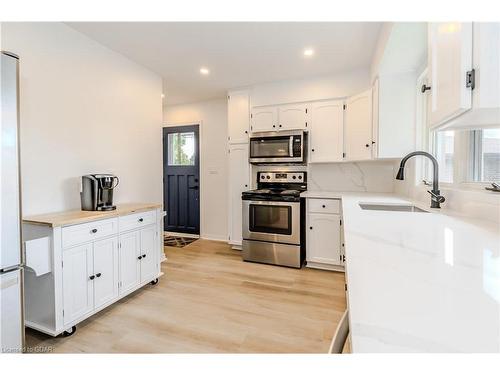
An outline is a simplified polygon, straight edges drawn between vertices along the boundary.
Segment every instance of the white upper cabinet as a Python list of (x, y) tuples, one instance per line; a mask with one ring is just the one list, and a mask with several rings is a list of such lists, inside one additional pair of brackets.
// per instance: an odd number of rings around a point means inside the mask
[(250, 126), (249, 122), (250, 122), (249, 92), (245, 90), (240, 91), (233, 91), (228, 93), (228, 139), (230, 143), (244, 143), (248, 141), (248, 135)]
[(430, 126), (435, 127), (441, 125), (445, 122), (458, 116), (472, 108), (472, 87), (470, 82), (473, 66), (472, 55), (472, 46), (473, 28), (472, 23), (429, 23), (428, 30), (428, 52), (431, 93), (430, 118)]
[(429, 49), (431, 76), (431, 115), (430, 126), (434, 128), (479, 128), (500, 125), (500, 23), (481, 23), (447, 23), (429, 24)]
[(364, 160), (368, 160), (372, 158), (372, 90), (370, 89), (360, 94), (346, 99), (346, 105), (344, 123), (344, 140), (345, 160), (353, 161)]
[(274, 131), (278, 130), (278, 106), (268, 106), (266, 107), (253, 107), (251, 115), (251, 131), (253, 132)]
[(279, 119), (278, 130), (298, 130), (307, 128), (307, 108), (306, 104), (302, 104), (292, 104), (279, 106), (278, 111), (279, 111), (278, 116)]
[(331, 101), (314, 102), (309, 104), (310, 123), (309, 140), (310, 148), (309, 160), (311, 163), (328, 162), (333, 162), (342, 161), (343, 157), (343, 106), (344, 104), (342, 100), (333, 100)]

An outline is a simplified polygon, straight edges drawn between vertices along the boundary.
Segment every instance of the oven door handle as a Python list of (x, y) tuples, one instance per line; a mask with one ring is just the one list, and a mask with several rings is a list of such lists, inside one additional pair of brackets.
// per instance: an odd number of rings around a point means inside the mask
[(289, 143), (289, 157), (293, 157), (293, 136), (290, 136)]
[(284, 207), (290, 206), (294, 207), (295, 206), (299, 206), (301, 202), (287, 201), (268, 201), (246, 200), (243, 202), (248, 202), (248, 205), (260, 205), (279, 206), (286, 206)]

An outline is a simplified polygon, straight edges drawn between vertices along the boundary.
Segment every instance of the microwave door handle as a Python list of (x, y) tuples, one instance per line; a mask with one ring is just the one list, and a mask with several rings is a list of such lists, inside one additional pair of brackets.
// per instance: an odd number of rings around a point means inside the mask
[(293, 136), (290, 136), (289, 143), (289, 157), (293, 157)]

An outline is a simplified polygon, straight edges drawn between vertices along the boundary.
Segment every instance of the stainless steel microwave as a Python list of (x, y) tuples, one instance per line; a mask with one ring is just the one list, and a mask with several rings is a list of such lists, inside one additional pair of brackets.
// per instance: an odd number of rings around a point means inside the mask
[(264, 132), (254, 133), (250, 136), (249, 151), (249, 162), (253, 164), (268, 163), (304, 163), (306, 151), (305, 144), (306, 137), (303, 131), (298, 130), (296, 131)]

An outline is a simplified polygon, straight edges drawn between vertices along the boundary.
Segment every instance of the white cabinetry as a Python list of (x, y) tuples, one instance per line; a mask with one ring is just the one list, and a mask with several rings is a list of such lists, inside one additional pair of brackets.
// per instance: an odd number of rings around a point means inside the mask
[(228, 93), (228, 141), (231, 143), (243, 143), (248, 141), (249, 123), (250, 118), (249, 101), (249, 92), (245, 90), (233, 91)]
[(242, 206), (241, 193), (246, 190), (249, 190), (250, 182), (250, 175), (248, 157), (248, 143), (243, 144), (237, 144), (229, 145), (229, 216), (228, 214), (229, 221), (228, 225), (229, 231), (229, 243), (237, 247), (241, 246), (242, 240)]
[(372, 94), (370, 89), (358, 95), (350, 97), (346, 101), (346, 107), (344, 121), (344, 140), (345, 160), (351, 161), (368, 160), (372, 158)]
[(308, 112), (306, 104), (300, 103), (296, 104), (291, 104), (279, 106), (278, 111), (279, 109), (278, 117), (279, 121), (278, 130), (295, 130), (306, 129), (307, 125), (307, 118)]
[(431, 94), (430, 117), (430, 126), (443, 128), (447, 127), (464, 128), (498, 125), (500, 121), (500, 23), (429, 23), (429, 65)]
[[(126, 295), (150, 282), (156, 283), (160, 273), (160, 256), (163, 245), (159, 238), (162, 216), (160, 209), (152, 209), (148, 206), (149, 210), (138, 212), (136, 208), (111, 218), (102, 219), (103, 212), (96, 213), (96, 220), (92, 221), (87, 212), (84, 217), (79, 213), (70, 212), (64, 215), (55, 215), (55, 222), (46, 219), (51, 215), (43, 215), (43, 221), (31, 220), (23, 223), (23, 233), (24, 241), (32, 241), (38, 239), (51, 239), (42, 242), (48, 248), (44, 252), (49, 259), (50, 266), (47, 272), (39, 275), (27, 266), (25, 274), (25, 298), (26, 325), (42, 332), (55, 336), (71, 328), (80, 322)], [(68, 224), (56, 222), (61, 217), (70, 219)], [(114, 213), (103, 213), (110, 216)], [(133, 205), (138, 208), (143, 205)], [(82, 223), (77, 220), (86, 221)]]
[(428, 33), (429, 43), (429, 66), (431, 93), (430, 120), (431, 126), (436, 126), (470, 109), (472, 104), (472, 92), (471, 87), (467, 87), (467, 72), (472, 71), (472, 22), (466, 23), (429, 23)]
[(309, 160), (311, 163), (326, 162), (331, 162), (342, 161), (343, 157), (343, 100), (333, 100), (329, 101), (314, 102), (309, 104), (310, 112), (309, 149)]
[(309, 198), (306, 200), (307, 208), (307, 225), (306, 230), (307, 234), (306, 241), (306, 258), (308, 267), (343, 271), (343, 260), (341, 248), (341, 229), (340, 200), (336, 199), (327, 199)]
[(251, 131), (253, 132), (274, 131), (278, 130), (278, 106), (267, 106), (265, 107), (253, 107), (251, 115)]
[(64, 308), (63, 313), (64, 319), (64, 323), (68, 324), (91, 312), (94, 306), (93, 299), (93, 284), (90, 278), (93, 274), (92, 244), (90, 243), (65, 250), (63, 253), (63, 277), (64, 291), (63, 300)]
[(308, 125), (308, 109), (306, 103), (294, 103), (277, 106), (271, 106), (253, 107), (251, 115), (251, 131), (254, 132), (272, 131), (287, 130), (297, 130), (306, 129)]

